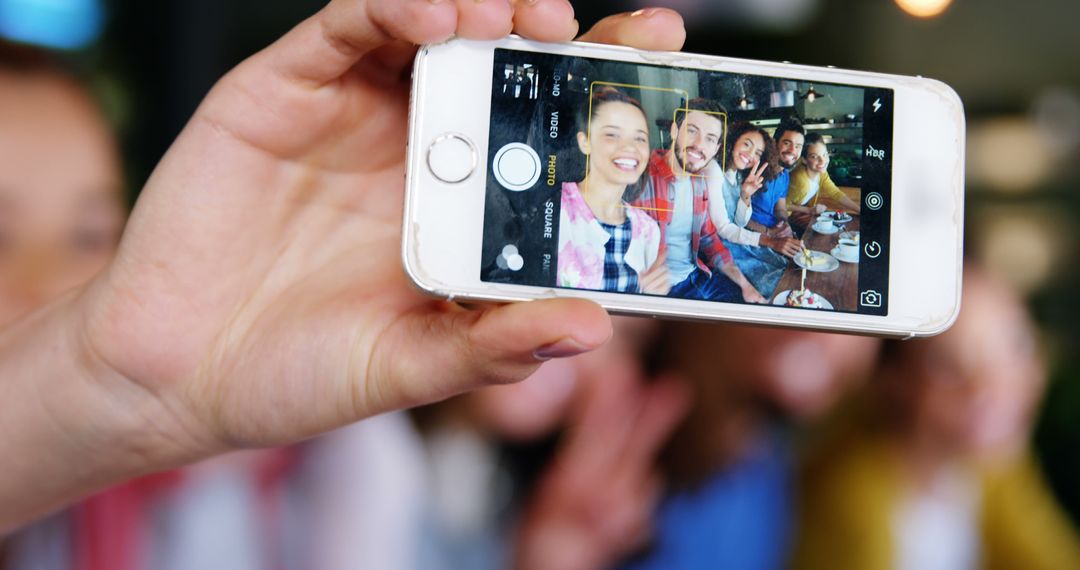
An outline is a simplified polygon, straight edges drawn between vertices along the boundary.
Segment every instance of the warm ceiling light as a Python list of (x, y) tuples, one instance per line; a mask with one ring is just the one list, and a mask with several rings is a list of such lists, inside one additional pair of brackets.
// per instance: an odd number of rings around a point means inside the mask
[(800, 94), (800, 98), (805, 100), (809, 103), (813, 103), (817, 98), (823, 96), (823, 94), (816, 91), (813, 85), (810, 85), (808, 91), (804, 94)]
[(945, 11), (952, 2), (952, 0), (896, 0), (897, 5), (906, 12), (911, 15), (921, 18), (931, 18), (939, 15)]

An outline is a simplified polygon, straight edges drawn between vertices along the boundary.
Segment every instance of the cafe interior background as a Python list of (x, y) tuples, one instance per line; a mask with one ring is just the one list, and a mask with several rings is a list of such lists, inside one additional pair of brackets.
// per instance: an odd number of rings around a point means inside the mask
[[(1080, 3), (1072, 0), (648, 0), (649, 5), (668, 5), (684, 14), (689, 28), (687, 51), (933, 77), (954, 86), (965, 103), (968, 131), (967, 190), (967, 247), (1026, 294), (1039, 324), (1053, 378), (1034, 437), (1039, 459), (1060, 503), (1080, 522), (1080, 285), (1076, 235), (1080, 230), (1078, 160), (1080, 156), (1080, 33)], [(131, 190), (134, 194), (213, 82), (229, 68), (320, 7), (323, 0), (0, 0), (0, 36), (55, 48), (86, 72), (123, 136)], [(640, 8), (647, 0), (580, 0), (574, 3), (584, 30), (607, 12)], [(804, 103), (806, 115), (843, 126), (851, 122), (841, 104), (811, 110), (815, 103)], [(764, 96), (744, 104), (767, 105)], [(725, 103), (733, 108), (745, 103), (734, 99)]]

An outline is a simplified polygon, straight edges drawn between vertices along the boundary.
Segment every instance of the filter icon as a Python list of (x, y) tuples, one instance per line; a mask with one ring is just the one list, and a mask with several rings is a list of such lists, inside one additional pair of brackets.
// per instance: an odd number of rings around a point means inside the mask
[(507, 244), (503, 249), (500, 255), (496, 260), (496, 264), (500, 269), (513, 271), (516, 272), (521, 270), (524, 265), (524, 258), (520, 255), (516, 246), (512, 244)]

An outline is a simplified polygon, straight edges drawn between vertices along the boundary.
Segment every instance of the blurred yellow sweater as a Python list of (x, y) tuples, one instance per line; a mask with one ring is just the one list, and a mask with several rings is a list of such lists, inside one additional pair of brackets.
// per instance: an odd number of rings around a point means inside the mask
[[(869, 437), (864, 431), (862, 435), (823, 449), (806, 464), (801, 481), (799, 518), (792, 567), (798, 570), (891, 570), (896, 559), (891, 521), (903, 494), (902, 467), (896, 450), (882, 439)], [(986, 470), (976, 477), (980, 488), (979, 518), (980, 568), (988, 570), (1080, 570), (1080, 540), (1071, 524), (1048, 491), (1032, 459), (1025, 456), (992, 471)]]

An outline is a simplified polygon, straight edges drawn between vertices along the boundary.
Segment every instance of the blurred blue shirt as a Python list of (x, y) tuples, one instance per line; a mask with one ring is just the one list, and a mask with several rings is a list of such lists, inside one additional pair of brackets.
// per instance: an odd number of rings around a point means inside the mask
[(97, 39), (104, 28), (105, 18), (104, 10), (100, 0), (0, 0), (0, 37), (20, 42), (31, 43), (48, 47), (66, 49), (76, 49), (84, 47)]
[(656, 522), (654, 546), (644, 558), (624, 566), (624, 570), (666, 570), (712, 568), (731, 570), (778, 570), (785, 567), (788, 559), (793, 512), (793, 469), (789, 446), (781, 434), (773, 433), (746, 457), (726, 470), (717, 473), (699, 489), (677, 493), (668, 497), (660, 507)]

